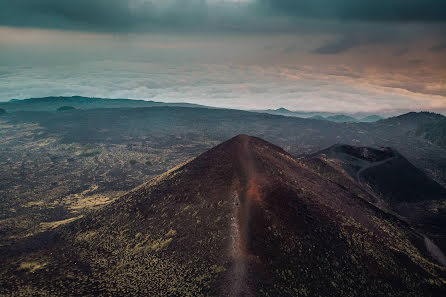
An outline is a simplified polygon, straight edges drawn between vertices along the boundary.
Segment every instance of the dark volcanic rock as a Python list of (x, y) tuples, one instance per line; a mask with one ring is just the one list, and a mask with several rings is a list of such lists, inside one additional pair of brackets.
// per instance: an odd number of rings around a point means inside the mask
[[(371, 194), (340, 166), (323, 157), (296, 159), (280, 148), (258, 138), (240, 135), (212, 149), (193, 160), (162, 175), (124, 195), (114, 203), (100, 211), (54, 231), (57, 235), (51, 245), (30, 247), (24, 253), (12, 248), (2, 253), (2, 267), (9, 267), (13, 276), (4, 281), (2, 289), (6, 293), (17, 292), (24, 295), (28, 292), (57, 295), (80, 295), (186, 296), (442, 296), (445, 292), (445, 269), (426, 251), (424, 237), (415, 231), (405, 222), (373, 205)], [(45, 260), (45, 267), (30, 273), (12, 264)]]
[(337, 163), (370, 194), (372, 203), (393, 212), (406, 220), (433, 239), (442, 249), (446, 249), (446, 213), (444, 206), (446, 199), (446, 189), (430, 178), (423, 172), (412, 164), (398, 152), (391, 148), (385, 148), (377, 149), (344, 145), (336, 145), (313, 155), (317, 157), (324, 156)]

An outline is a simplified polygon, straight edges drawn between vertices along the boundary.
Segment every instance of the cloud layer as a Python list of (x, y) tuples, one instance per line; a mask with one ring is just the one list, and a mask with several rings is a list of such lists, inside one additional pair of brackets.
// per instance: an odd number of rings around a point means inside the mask
[(441, 110), (446, 108), (446, 87), (444, 78), (446, 43), (446, 1), (436, 0), (193, 0), (0, 0), (0, 75), (2, 82), (0, 100), (56, 95), (78, 95), (117, 98), (148, 98), (161, 101), (184, 101), (224, 107), (245, 108), (269, 108), (284, 107), (302, 110), (349, 111), (373, 111), (403, 109), (422, 109)]
[(214, 27), (220, 25), (237, 26), (241, 19), (239, 10), (249, 4), (236, 4), (232, 2), (196, 0), (82, 0), (41, 0), (37, 1), (29, 0), (0, 0), (0, 25), (45, 28), (114, 32), (182, 30), (197, 30), (205, 25)]
[(0, 0), (0, 25), (12, 26), (80, 30), (126, 32), (139, 31), (155, 31), (178, 30), (207, 31), (221, 30), (234, 31), (256, 31), (297, 30), (302, 28), (303, 23), (296, 23), (296, 19), (313, 19), (324, 20), (388, 22), (446, 22), (446, 2), (435, 0), (310, 0), (247, 0), (233, 1), (211, 0), (54, 0)]
[(446, 21), (446, 2), (435, 0), (334, 0), (313, 0), (309, 1), (303, 0), (260, 0), (260, 2), (266, 10), (274, 14), (290, 15), (300, 17), (306, 17), (322, 19), (356, 20), (369, 21), (425, 21), (429, 22), (442, 21)]
[(47, 96), (71, 96), (75, 95), (110, 98), (130, 98), (169, 102), (187, 102), (222, 107), (246, 109), (260, 109), (286, 107), (295, 110), (345, 112), (392, 112), (400, 110), (429, 110), (446, 111), (446, 97), (437, 95), (426, 95), (390, 86), (378, 85), (379, 81), (387, 78), (375, 75), (374, 80), (360, 78), (349, 69), (336, 67), (328, 71), (321, 72), (312, 66), (305, 66), (289, 68), (282, 66), (199, 64), (167, 67), (162, 64), (135, 62), (104, 61), (84, 63), (77, 68), (64, 66), (29, 68), (7, 68), (8, 72), (0, 66), (0, 76), (4, 84), (0, 91), (0, 99), (23, 98)]

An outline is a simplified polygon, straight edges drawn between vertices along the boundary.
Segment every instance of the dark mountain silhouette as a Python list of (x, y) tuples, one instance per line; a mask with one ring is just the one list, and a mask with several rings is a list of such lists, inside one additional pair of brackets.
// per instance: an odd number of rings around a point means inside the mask
[[(369, 202), (375, 198), (341, 166), (321, 155), (297, 159), (278, 147), (258, 138), (240, 135), (215, 147), (191, 161), (172, 170), (129, 192), (108, 207), (55, 230), (25, 240), (11, 247), (3, 247), (0, 254), (2, 267), (6, 267), (1, 278), (4, 282), (1, 287), (4, 294), (34, 292), (53, 295), (202, 296), (428, 296), (445, 296), (445, 269), (441, 262), (441, 251), (404, 221)], [(386, 158), (389, 151), (375, 153), (371, 160), (378, 162)], [(352, 153), (356, 157), (369, 160), (369, 155)]]
[[(382, 118), (378, 116), (374, 115), (365, 117), (363, 120), (359, 120), (351, 115), (340, 114), (336, 114), (331, 112), (314, 112), (296, 111), (292, 111), (282, 107), (277, 109), (257, 110), (252, 110), (252, 111), (261, 113), (265, 113), (284, 116), (305, 118), (319, 120), (325, 120), (333, 122), (345, 123), (358, 122), (374, 122)], [(360, 117), (360, 114), (355, 115)]]
[(317, 115), (310, 117), (310, 119), (320, 120), (324, 120), (326, 119), (322, 116), (320, 115)]
[(364, 117), (358, 120), (358, 119), (351, 116), (345, 115), (335, 115), (324, 117), (320, 115), (315, 115), (308, 118), (311, 118), (309, 119), (324, 120), (345, 123), (358, 122), (362, 122), (371, 123), (376, 122), (385, 118), (383, 118), (377, 115), (372, 115)]
[(446, 147), (446, 118), (441, 118), (436, 121), (432, 121), (430, 122), (424, 123), (417, 128), (416, 134), (425, 138), (431, 142), (443, 147)]
[(75, 108), (71, 106), (62, 106), (58, 108), (57, 111), (62, 112), (66, 111), (75, 110)]
[(379, 122), (385, 124), (389, 124), (399, 126), (405, 126), (413, 128), (416, 128), (420, 126), (425, 124), (437, 122), (437, 121), (446, 119), (446, 117), (440, 114), (435, 113), (431, 112), (410, 112), (398, 116), (389, 118)]
[(344, 115), (332, 115), (334, 116), (329, 116), (325, 118), (326, 120), (336, 122), (348, 123), (349, 122), (358, 122), (358, 120), (357, 119), (350, 116)]
[(384, 118), (380, 116), (376, 115), (370, 115), (365, 117), (359, 120), (362, 122), (376, 122), (380, 120), (383, 120)]
[(184, 103), (168, 103), (142, 100), (124, 99), (112, 99), (96, 98), (77, 96), (70, 97), (53, 97), (33, 98), (21, 100), (13, 99), (7, 102), (0, 102), (0, 108), (5, 108), (12, 112), (23, 111), (54, 111), (63, 106), (70, 106), (79, 109), (112, 108), (126, 108), (149, 107), (159, 107), (163, 106), (182, 107), (206, 107), (201, 105)]

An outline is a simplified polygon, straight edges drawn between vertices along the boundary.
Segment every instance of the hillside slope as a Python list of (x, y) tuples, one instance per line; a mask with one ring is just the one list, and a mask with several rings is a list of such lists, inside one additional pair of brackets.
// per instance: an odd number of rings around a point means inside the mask
[(416, 132), (418, 136), (419, 135), (436, 144), (443, 147), (446, 147), (446, 119), (444, 118), (443, 118), (436, 121), (429, 122), (419, 126)]
[(377, 149), (344, 145), (335, 145), (313, 155), (317, 157), (323, 156), (338, 164), (369, 193), (372, 198), (371, 203), (395, 213), (435, 240), (444, 251), (446, 248), (446, 233), (445, 229), (446, 223), (446, 189), (417, 168), (396, 150), (388, 147)]
[(296, 159), (280, 148), (258, 138), (240, 135), (206, 152), (195, 159), (160, 176), (126, 194), (108, 207), (55, 230), (26, 240), (14, 246), (1, 248), (1, 293), (65, 295), (196, 296), (442, 296), (445, 292), (445, 269), (427, 249), (423, 237), (404, 222), (370, 203), (370, 194), (341, 167), (323, 158), (308, 160)]

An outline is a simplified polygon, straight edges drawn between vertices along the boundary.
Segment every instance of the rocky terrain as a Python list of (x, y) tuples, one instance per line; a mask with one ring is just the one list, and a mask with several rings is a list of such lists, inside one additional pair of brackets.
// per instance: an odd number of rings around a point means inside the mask
[[(1, 286), (3, 294), (30, 295), (121, 295), (144, 296), (296, 296), (443, 296), (445, 292), (445, 268), (435, 251), (441, 250), (407, 222), (373, 202), (375, 198), (362, 181), (358, 181), (342, 166), (322, 153), (304, 158), (295, 158), (284, 150), (261, 139), (244, 135), (240, 135), (161, 175), (125, 194), (107, 206), (67, 223), (17, 242), (1, 249)], [(367, 160), (378, 161), (385, 156), (377, 155)]]
[[(345, 182), (352, 182), (365, 194), (361, 195), (367, 203), (384, 211), (409, 226), (417, 238), (422, 238), (423, 246), (430, 246), (429, 252), (437, 255), (433, 262), (440, 263), (445, 245), (444, 227), (445, 217), (444, 187), (446, 183), (446, 151), (440, 143), (432, 142), (430, 134), (419, 133), (420, 129), (441, 122), (445, 117), (430, 113), (411, 113), (373, 123), (340, 123), (233, 110), (173, 106), (131, 107), (126, 100), (119, 100), (113, 108), (95, 108), (105, 102), (81, 98), (61, 99), (54, 103), (48, 98), (42, 106), (47, 110), (33, 110), (43, 98), (17, 103), (21, 110), (8, 110), (0, 119), (0, 245), (8, 260), (2, 264), (2, 284), (10, 288), (26, 280), (27, 273), (17, 276), (21, 272), (32, 271), (31, 275), (53, 266), (54, 277), (80, 275), (76, 269), (72, 270), (64, 255), (73, 253), (72, 249), (60, 244), (60, 237), (74, 246), (73, 236), (63, 230), (85, 220), (89, 221), (116, 203), (132, 189), (203, 153), (238, 134), (255, 135), (283, 148), (296, 161), (330, 180), (342, 178), (338, 184), (346, 187)], [(74, 279), (72, 285), (86, 294), (92, 287), (89, 274), (82, 286)], [(98, 258), (86, 258), (85, 263), (91, 272)], [(208, 291), (203, 291), (204, 296), (218, 291), (210, 279)], [(51, 247), (40, 261), (42, 252), (35, 245)], [(96, 253), (87, 248), (78, 250), (95, 257)], [(171, 237), (158, 236), (160, 246)], [(335, 166), (337, 171), (333, 175), (325, 163)], [(71, 259), (77, 263), (84, 263), (78, 254)], [(36, 252), (33, 257), (23, 258), (31, 249)], [(62, 251), (52, 251), (54, 240)], [(102, 238), (96, 249), (104, 252)], [(238, 265), (236, 271), (245, 271), (246, 265)], [(125, 290), (138, 291), (125, 283)], [(30, 285), (31, 292), (38, 292), (35, 285)], [(244, 170), (252, 171), (249, 161)], [(242, 285), (241, 292), (251, 291)], [(210, 211), (216, 218), (224, 216)], [(123, 237), (122, 240), (132, 242), (132, 238)], [(42, 293), (50, 289), (41, 285)], [(56, 111), (63, 106), (75, 107)], [(57, 284), (53, 291), (62, 292)], [(64, 259), (53, 259), (55, 253)], [(110, 292), (101, 286), (100, 292)], [(217, 265), (219, 271), (227, 266)], [(60, 269), (67, 269), (67, 274), (62, 273)], [(96, 283), (103, 282), (100, 276)], [(37, 284), (35, 279), (29, 284)], [(229, 286), (224, 283), (217, 286)]]
[[(7, 245), (15, 240), (33, 235), (83, 215), (111, 202), (123, 193), (183, 162), (195, 157), (221, 142), (241, 133), (258, 136), (284, 148), (294, 156), (311, 154), (337, 143), (375, 147), (386, 146), (394, 148), (430, 178), (442, 185), (446, 185), (446, 149), (431, 142), (415, 132), (422, 125), (434, 122), (445, 117), (428, 113), (412, 113), (374, 123), (336, 123), (316, 120), (295, 118), (232, 110), (163, 106), (144, 108), (73, 109), (65, 111), (19, 111), (6, 113), (0, 119), (0, 239), (0, 245)], [(75, 98), (68, 102), (63, 100), (58, 104), (71, 104)], [(36, 104), (31, 100), (29, 109)]]

